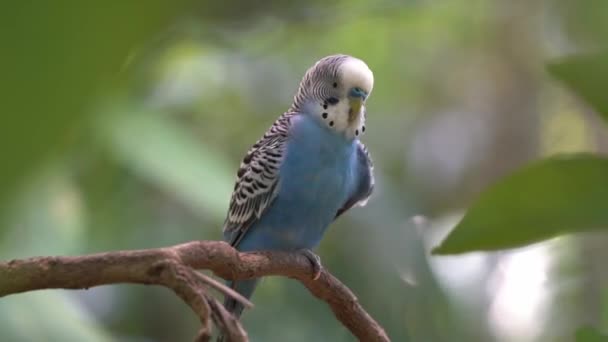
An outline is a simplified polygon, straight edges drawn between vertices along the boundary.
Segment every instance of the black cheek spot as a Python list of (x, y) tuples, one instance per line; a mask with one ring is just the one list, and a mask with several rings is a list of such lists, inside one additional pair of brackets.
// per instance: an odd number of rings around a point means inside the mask
[(362, 132), (365, 132), (366, 128), (365, 126), (362, 126)]
[(334, 88), (337, 88), (338, 85), (337, 82), (334, 82), (333, 85)]
[(327, 103), (326, 105), (325, 103), (323, 106), (324, 109), (327, 109), (328, 107)]
[(355, 135), (358, 136), (359, 134), (359, 130), (357, 130), (359, 129), (355, 130)]
[(328, 116), (328, 113), (322, 113), (322, 116), (325, 120)]
[(334, 121), (330, 121), (329, 124), (329, 126), (333, 126), (334, 125)]
[(336, 105), (339, 101), (339, 99), (335, 97), (331, 97), (326, 100), (330, 105)]

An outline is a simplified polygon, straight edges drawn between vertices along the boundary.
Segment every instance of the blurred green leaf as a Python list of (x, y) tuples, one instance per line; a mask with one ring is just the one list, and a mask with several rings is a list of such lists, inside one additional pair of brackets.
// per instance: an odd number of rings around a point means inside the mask
[(85, 234), (86, 215), (83, 205), (83, 197), (77, 186), (68, 175), (65, 167), (58, 163), (51, 164), (39, 171), (36, 177), (30, 177), (27, 186), (23, 187), (23, 191), (13, 196), (6, 215), (0, 218), (0, 258), (13, 258), (37, 255), (67, 253), (79, 253)]
[(517, 247), (547, 239), (561, 234), (608, 228), (608, 159), (586, 154), (578, 154), (551, 158), (533, 164), (507, 177), (485, 191), (470, 208), (463, 218), (441, 244), (433, 250), (433, 254), (452, 254), (482, 250), (493, 250)]
[(79, 341), (102, 342), (116, 340), (102, 328), (89, 313), (85, 310), (71, 297), (66, 293), (61, 293), (57, 291), (45, 291), (5, 297), (0, 302), (0, 328), (2, 341)]
[(3, 161), (0, 171), (0, 197), (5, 197), (17, 182), (51, 156), (57, 153), (79, 134), (83, 134), (80, 125), (94, 94), (108, 84), (115, 82), (129, 55), (139, 46), (148, 40), (174, 19), (188, 0), (170, 2), (156, 1), (146, 2), (145, 6), (136, 2), (89, 3), (79, 2), (17, 2), (6, 4), (0, 14), (2, 25), (0, 32), (0, 72), (2, 79), (0, 86), (3, 118), (0, 130), (0, 151)]
[(583, 99), (595, 108), (604, 118), (608, 120), (608, 96), (606, 96), (606, 89), (608, 89), (608, 52), (594, 54), (573, 56), (554, 62), (548, 64), (547, 69), (553, 76), (562, 81)]
[(110, 113), (103, 113), (98, 126), (103, 140), (117, 159), (139, 175), (180, 198), (197, 213), (209, 214), (220, 220), (224, 218), (233, 184), (233, 172), (221, 155), (199, 141), (189, 132), (168, 117), (154, 112), (142, 112), (132, 108), (123, 108)]
[(575, 334), (575, 342), (604, 342), (608, 341), (608, 336), (602, 334), (594, 328), (589, 326), (585, 326), (578, 329)]
[(575, 1), (569, 0), (550, 0), (547, 5), (554, 8), (558, 14), (565, 34), (573, 42), (583, 45), (601, 45), (605, 46), (608, 42), (608, 2), (603, 0), (579, 0)]

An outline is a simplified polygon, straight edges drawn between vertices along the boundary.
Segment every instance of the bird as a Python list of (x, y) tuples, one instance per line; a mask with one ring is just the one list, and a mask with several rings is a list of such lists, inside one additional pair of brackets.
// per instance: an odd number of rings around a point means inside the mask
[[(373, 73), (363, 60), (349, 55), (337, 54), (321, 58), (306, 71), (293, 98), (291, 105), (247, 152), (240, 165), (223, 228), (223, 239), (240, 252), (265, 251), (301, 252), (311, 261), (314, 279), (318, 278), (322, 270), (321, 260), (313, 251), (319, 244), (327, 228), (332, 222), (354, 206), (365, 206), (374, 188), (373, 162), (367, 149), (359, 139), (366, 131), (366, 103), (372, 91), (374, 80)], [(251, 298), (259, 279), (228, 281), (227, 285), (246, 298)], [(232, 297), (226, 296), (224, 306), (234, 317), (240, 318), (244, 306)]]

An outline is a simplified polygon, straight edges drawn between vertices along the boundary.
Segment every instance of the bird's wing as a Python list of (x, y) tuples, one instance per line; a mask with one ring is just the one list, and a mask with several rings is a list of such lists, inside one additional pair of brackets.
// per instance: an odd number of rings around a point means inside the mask
[(373, 162), (366, 147), (359, 141), (357, 141), (357, 160), (356, 164), (358, 169), (356, 171), (358, 174), (358, 183), (355, 189), (339, 210), (337, 212), (334, 219), (338, 217), (355, 205), (364, 206), (367, 202), (373, 191), (375, 182), (373, 171)]
[(280, 116), (262, 138), (255, 143), (246, 154), (237, 173), (237, 177), (223, 229), (225, 238), (231, 245), (236, 247), (252, 224), (259, 219), (272, 202), (278, 193), (279, 175), (279, 169), (285, 154), (291, 117), (293, 113), (288, 112)]

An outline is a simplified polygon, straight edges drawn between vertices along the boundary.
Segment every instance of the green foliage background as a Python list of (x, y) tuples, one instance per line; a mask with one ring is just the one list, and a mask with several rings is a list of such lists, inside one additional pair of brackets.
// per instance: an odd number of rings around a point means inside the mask
[[(39, 255), (72, 254), (163, 246), (195, 239), (219, 239), (235, 172), (243, 153), (289, 105), (300, 77), (315, 60), (332, 53), (348, 53), (364, 59), (375, 73), (375, 88), (368, 105), (368, 131), (363, 139), (374, 157), (379, 188), (367, 207), (350, 212), (330, 229), (319, 251), (326, 267), (347, 284), (396, 341), (600, 341), (608, 327), (606, 256), (608, 204), (604, 199), (608, 180), (606, 161), (598, 156), (608, 151), (608, 134), (601, 116), (607, 117), (608, 59), (603, 52), (608, 43), (608, 8), (604, 1), (533, 0), (365, 1), (308, 2), (250, 1), (195, 2), (183, 0), (136, 2), (28, 2), (6, 4), (0, 14), (0, 106), (3, 117), (0, 134), (0, 259)], [(80, 291), (47, 291), (0, 298), (0, 341), (189, 341), (197, 330), (196, 318), (170, 292), (159, 288), (123, 285)], [(312, 299), (303, 286), (284, 278), (266, 278), (255, 295), (256, 307), (243, 319), (253, 341), (353, 341), (353, 337), (337, 323), (324, 304)], [(500, 330), (496, 325), (511, 318), (492, 315), (503, 262), (520, 250), (503, 250), (561, 236), (542, 245), (550, 261), (543, 288), (544, 308), (528, 319), (526, 328)], [(435, 252), (450, 253), (503, 249), (473, 256), (483, 262), (466, 288), (449, 279), (472, 264), (469, 257), (430, 255), (454, 225), (455, 229)]]

